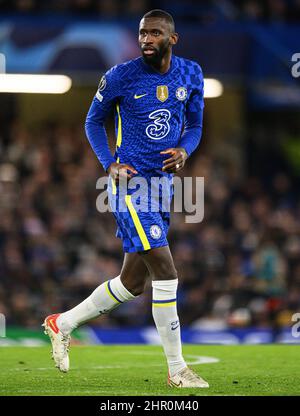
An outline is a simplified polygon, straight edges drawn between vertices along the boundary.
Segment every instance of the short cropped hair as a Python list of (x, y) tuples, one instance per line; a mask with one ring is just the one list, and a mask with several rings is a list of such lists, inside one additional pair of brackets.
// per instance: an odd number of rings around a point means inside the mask
[(163, 19), (170, 24), (171, 31), (174, 33), (175, 31), (175, 23), (173, 17), (167, 12), (163, 10), (159, 9), (153, 9), (145, 14), (143, 17), (143, 19), (150, 18), (159, 18)]

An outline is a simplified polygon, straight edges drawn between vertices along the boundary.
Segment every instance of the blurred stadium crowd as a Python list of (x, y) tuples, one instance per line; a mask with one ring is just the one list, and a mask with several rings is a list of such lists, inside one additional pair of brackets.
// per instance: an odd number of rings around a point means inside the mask
[[(0, 311), (6, 315), (8, 324), (30, 327), (39, 326), (43, 318), (51, 312), (63, 311), (77, 304), (91, 293), (100, 283), (119, 274), (123, 256), (120, 240), (115, 237), (115, 225), (112, 213), (99, 213), (96, 209), (96, 199), (100, 192), (96, 188), (96, 179), (104, 174), (85, 137), (82, 124), (71, 126), (50, 123), (34, 130), (29, 129), (16, 120), (12, 125), (0, 148), (0, 276)], [(290, 323), (290, 313), (299, 311), (300, 303), (300, 222), (300, 207), (299, 188), (294, 188), (287, 175), (277, 172), (270, 180), (271, 186), (266, 190), (260, 177), (243, 177), (239, 169), (205, 155), (200, 146), (182, 175), (205, 177), (205, 220), (197, 225), (184, 223), (184, 214), (173, 213), (169, 238), (180, 281), (178, 296), (179, 313), (183, 324), (213, 328), (255, 326), (276, 328)], [(150, 281), (146, 292), (134, 301), (126, 304), (94, 322), (101, 326), (129, 325), (133, 326), (152, 325)]]
[(45, 1), (35, 0), (0, 0), (0, 10), (3, 12), (11, 12), (24, 14), (41, 13), (58, 13), (75, 15), (85, 17), (118, 18), (139, 17), (143, 15), (145, 11), (154, 8), (162, 8), (172, 13), (177, 20), (181, 20), (193, 22), (200, 22), (203, 24), (208, 24), (224, 20), (242, 20), (280, 22), (292, 22), (300, 20), (300, 0), (220, 0), (186, 0), (183, 2), (180, 0), (109, 0), (49, 0)]

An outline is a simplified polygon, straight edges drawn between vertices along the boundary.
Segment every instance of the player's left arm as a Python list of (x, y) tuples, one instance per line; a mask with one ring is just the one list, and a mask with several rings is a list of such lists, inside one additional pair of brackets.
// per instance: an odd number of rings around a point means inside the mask
[(182, 136), (179, 143), (178, 147), (167, 149), (160, 154), (168, 154), (173, 155), (168, 159), (164, 160), (162, 170), (171, 173), (175, 173), (183, 168), (187, 159), (197, 147), (200, 142), (202, 133), (204, 102), (204, 83), (202, 71), (199, 65), (197, 68), (197, 74), (196, 85), (193, 90), (187, 104), (186, 109), (184, 129)]

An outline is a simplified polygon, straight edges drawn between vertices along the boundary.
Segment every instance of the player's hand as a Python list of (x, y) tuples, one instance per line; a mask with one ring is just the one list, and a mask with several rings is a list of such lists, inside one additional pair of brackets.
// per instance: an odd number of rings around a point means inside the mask
[(109, 167), (107, 171), (112, 178), (115, 182), (117, 185), (121, 178), (127, 178), (127, 180), (131, 178), (132, 178), (133, 175), (138, 173), (133, 167), (128, 164), (113, 162)]
[(188, 156), (184, 148), (170, 148), (163, 151), (159, 153), (162, 154), (170, 154), (173, 156), (163, 161), (163, 166), (162, 171), (165, 171), (169, 173), (174, 173), (179, 171), (183, 168), (188, 157)]

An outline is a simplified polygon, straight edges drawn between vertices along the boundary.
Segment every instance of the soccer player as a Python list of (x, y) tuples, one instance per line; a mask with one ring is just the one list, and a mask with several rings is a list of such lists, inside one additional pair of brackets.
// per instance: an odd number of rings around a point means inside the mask
[[(178, 276), (168, 244), (167, 235), (169, 224), (169, 213), (162, 209), (162, 200), (158, 200), (158, 209), (139, 212), (132, 198), (132, 189), (122, 196), (120, 186), (122, 179), (143, 178), (149, 185), (153, 177), (165, 179), (170, 192), (166, 192), (169, 203), (172, 197), (172, 176), (183, 168), (188, 158), (198, 145), (201, 137), (204, 101), (203, 96), (203, 77), (201, 68), (197, 63), (172, 54), (172, 47), (179, 41), (172, 16), (161, 10), (152, 10), (144, 15), (139, 24), (139, 41), (141, 57), (113, 67), (102, 78), (86, 119), (86, 134), (95, 153), (110, 179), (108, 189), (111, 205), (115, 197), (120, 197), (113, 211), (118, 226), (117, 235), (123, 241), (124, 260), (120, 275), (109, 280), (97, 287), (87, 299), (67, 312), (48, 316), (44, 321), (45, 331), (51, 339), (53, 357), (58, 368), (65, 373), (69, 368), (68, 349), (72, 330), (87, 321), (110, 311), (125, 302), (133, 300), (143, 292), (146, 280), (151, 277), (153, 290), (152, 314), (161, 340), (168, 364), (168, 385), (175, 387), (208, 387), (208, 383), (187, 366), (182, 354), (179, 318), (177, 314), (176, 299)], [(104, 122), (111, 108), (115, 108), (117, 142), (114, 156), (110, 153)], [(141, 194), (141, 203), (148, 207), (148, 195)]]

